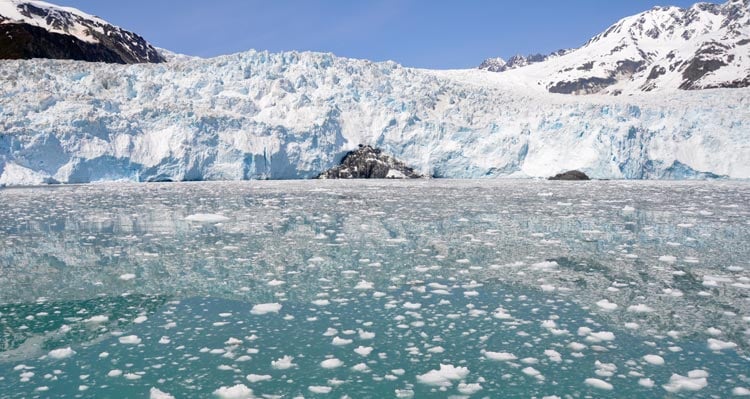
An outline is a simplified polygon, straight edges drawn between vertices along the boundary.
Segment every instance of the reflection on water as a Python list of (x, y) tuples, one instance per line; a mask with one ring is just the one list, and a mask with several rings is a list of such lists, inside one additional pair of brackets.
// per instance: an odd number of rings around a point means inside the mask
[(750, 342), (750, 184), (732, 182), (686, 183), (606, 182), (573, 183), (516, 181), (292, 182), (94, 185), (0, 191), (0, 304), (0, 391), (3, 397), (100, 397), (145, 396), (152, 387), (179, 397), (209, 395), (222, 386), (257, 396), (329, 395), (422, 397), (441, 390), (443, 395), (541, 397), (547, 395), (642, 397), (695, 394), (725, 396), (749, 387), (747, 349)]

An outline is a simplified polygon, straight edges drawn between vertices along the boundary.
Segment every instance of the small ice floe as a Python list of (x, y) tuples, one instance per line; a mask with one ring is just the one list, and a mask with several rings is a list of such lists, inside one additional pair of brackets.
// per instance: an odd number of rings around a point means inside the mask
[(83, 322), (85, 323), (92, 324), (97, 324), (106, 323), (109, 319), (109, 317), (105, 315), (96, 315), (84, 320)]
[(225, 222), (230, 220), (228, 217), (218, 214), (197, 213), (199, 214), (193, 214), (186, 217), (185, 216), (185, 220), (189, 222), (201, 223), (212, 224)]
[(512, 319), (512, 317), (504, 308), (500, 307), (496, 308), (498, 309), (495, 309), (492, 316), (497, 319), (502, 319), (500, 320), (508, 319)]
[(254, 315), (264, 315), (270, 313), (277, 313), (282, 309), (282, 305), (278, 303), (266, 303), (264, 304), (260, 304), (254, 305), (250, 313)]
[(733, 349), (737, 347), (737, 344), (733, 342), (724, 341), (713, 338), (710, 338), (707, 340), (708, 348), (713, 351), (720, 351), (729, 349)]
[(732, 394), (734, 396), (750, 396), (750, 389), (742, 387), (735, 387), (734, 389), (733, 387)]
[(478, 383), (460, 383), (457, 387), (458, 391), (462, 394), (467, 395), (472, 395), (482, 390), (484, 388)]
[(364, 363), (360, 363), (350, 368), (352, 371), (364, 373), (370, 371), (370, 368)]
[(374, 289), (374, 283), (362, 280), (358, 282), (358, 283), (354, 288), (354, 289), (359, 290), (370, 290)]
[(719, 336), (723, 334), (722, 330), (719, 329), (714, 327), (710, 327), (706, 329), (706, 333), (712, 336)]
[(275, 287), (285, 284), (285, 282), (281, 280), (273, 279), (267, 283), (268, 286)]
[(130, 335), (126, 336), (122, 336), (118, 338), (118, 339), (121, 344), (132, 345), (136, 345), (140, 344), (142, 340), (136, 335)]
[(660, 256), (658, 259), (659, 261), (667, 263), (674, 263), (678, 260), (677, 259), (675, 256), (667, 255), (663, 255), (665, 256)]
[(231, 387), (221, 387), (213, 392), (214, 396), (215, 396), (221, 399), (252, 399), (254, 396), (252, 390), (243, 384), (238, 384)]
[(526, 367), (521, 370), (525, 375), (536, 378), (543, 381), (544, 377), (540, 371), (530, 366)]
[(360, 346), (355, 349), (354, 348), (354, 352), (361, 356), (365, 357), (370, 355), (369, 354), (373, 351), (373, 348), (372, 347), (368, 347)]
[(643, 360), (648, 363), (652, 365), (655, 365), (660, 366), (665, 364), (665, 360), (660, 356), (658, 355), (651, 354), (643, 356)]
[(141, 324), (148, 320), (148, 317), (146, 316), (137, 316), (133, 321), (133, 323), (137, 324)]
[(346, 339), (335, 336), (332, 341), (332, 345), (337, 346), (343, 346), (351, 344), (354, 341), (351, 339)]
[(311, 303), (316, 306), (326, 306), (330, 305), (330, 301), (326, 299), (316, 299), (318, 300), (313, 300)]
[(58, 360), (68, 358), (73, 356), (76, 352), (69, 347), (65, 348), (62, 348), (53, 350), (48, 353), (48, 355), (50, 358)]
[(607, 311), (611, 311), (617, 309), (618, 305), (606, 299), (604, 299), (597, 302), (596, 303), (597, 306), (602, 309)]
[(703, 370), (694, 370), (689, 372), (687, 376), (683, 376), (678, 374), (672, 374), (668, 383), (662, 386), (665, 390), (671, 393), (677, 393), (685, 391), (689, 391), (691, 392), (698, 391), (704, 388), (708, 385), (708, 373)]
[(562, 355), (558, 352), (554, 350), (550, 349), (548, 349), (544, 351), (545, 357), (546, 355), (549, 359), (549, 360), (553, 362), (558, 363), (562, 362)]
[(118, 377), (122, 375), (123, 374), (122, 370), (116, 369), (112, 370), (110, 370), (107, 375), (109, 377)]
[(149, 395), (149, 399), (174, 399), (176, 398), (172, 395), (168, 393), (162, 391), (154, 387), (153, 386), (150, 390)]
[(652, 379), (648, 378), (640, 378), (638, 382), (639, 385), (644, 387), (646, 388), (650, 388), (654, 387), (655, 383)]
[(372, 332), (368, 332), (363, 330), (358, 330), (359, 339), (364, 340), (370, 340), (375, 338), (376, 334)]
[(272, 379), (271, 375), (250, 374), (246, 376), (246, 379), (251, 383), (255, 383), (264, 381), (268, 381)]
[(617, 370), (617, 366), (613, 363), (604, 363), (598, 360), (594, 362), (596, 369), (594, 373), (601, 377), (610, 377), (614, 376), (614, 375)]
[(517, 358), (514, 354), (506, 352), (500, 352), (484, 351), (483, 353), (486, 358), (490, 360), (497, 361), (510, 361), (517, 360)]
[(294, 358), (291, 356), (286, 355), (276, 360), (271, 362), (272, 368), (279, 370), (285, 370), (293, 367), (297, 365), (293, 363)]
[(595, 378), (587, 378), (584, 382), (585, 384), (597, 389), (606, 390), (613, 390), (613, 385), (603, 380)]
[(327, 394), (331, 392), (332, 391), (332, 387), (328, 386), (309, 386), (308, 389), (310, 392), (318, 394)]
[(636, 305), (632, 305), (628, 307), (627, 311), (633, 313), (649, 313), (654, 312), (654, 309), (644, 304), (638, 304)]
[(452, 365), (441, 364), (439, 370), (431, 370), (424, 374), (417, 376), (417, 381), (422, 384), (441, 387), (449, 387), (452, 385), (452, 381), (464, 380), (469, 373), (469, 369), (465, 367), (456, 367)]
[(531, 265), (531, 269), (535, 271), (552, 271), (556, 269), (559, 265), (556, 261), (545, 261), (541, 262), (535, 263)]
[(586, 334), (582, 334), (581, 328), (579, 331), (579, 335), (586, 335), (585, 341), (592, 343), (598, 343), (606, 341), (614, 341), (615, 337), (614, 333), (606, 331), (595, 332), (591, 331), (586, 331)]
[(320, 364), (320, 366), (325, 369), (332, 369), (337, 368), (343, 366), (344, 363), (340, 360), (336, 358), (332, 358), (324, 360)]
[(131, 273), (126, 273), (119, 276), (119, 279), (123, 281), (128, 281), (132, 280), (136, 278), (136, 275)]

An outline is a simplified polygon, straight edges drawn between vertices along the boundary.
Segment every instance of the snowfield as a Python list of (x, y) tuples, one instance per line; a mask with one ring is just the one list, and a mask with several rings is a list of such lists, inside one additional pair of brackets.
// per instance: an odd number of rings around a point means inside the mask
[(167, 64), (119, 65), (50, 60), (0, 61), (0, 185), (25, 185), (60, 182), (279, 179), (312, 178), (338, 163), (347, 152), (362, 144), (380, 148), (425, 175), (444, 178), (545, 177), (576, 168), (595, 178), (630, 179), (674, 179), (711, 177), (750, 178), (750, 89), (721, 89), (694, 91), (663, 89), (621, 96), (601, 95), (575, 96), (550, 93), (531, 76), (524, 77), (522, 68), (510, 74), (473, 70), (437, 71), (406, 68), (391, 62), (378, 63), (318, 53), (273, 53), (253, 51), (209, 59), (175, 57)]

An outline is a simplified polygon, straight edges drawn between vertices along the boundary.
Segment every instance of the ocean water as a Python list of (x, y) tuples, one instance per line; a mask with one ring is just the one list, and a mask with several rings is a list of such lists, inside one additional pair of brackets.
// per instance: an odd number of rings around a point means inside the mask
[(614, 182), (478, 181), (424, 181), (289, 181), (163, 184), (104, 184), (0, 190), (0, 398), (51, 398), (450, 397), (586, 398), (725, 397), (750, 393), (750, 182)]

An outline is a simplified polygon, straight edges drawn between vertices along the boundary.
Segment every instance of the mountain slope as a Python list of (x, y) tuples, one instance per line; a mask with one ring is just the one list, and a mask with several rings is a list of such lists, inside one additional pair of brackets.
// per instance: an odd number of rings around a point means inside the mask
[(114, 63), (154, 63), (166, 61), (156, 49), (137, 34), (127, 31), (73, 8), (56, 6), (42, 1), (10, 0), (0, 0), (0, 59), (22, 59), (41, 58), (64, 59)]
[(687, 9), (675, 7), (658, 7), (640, 14), (622, 19), (578, 49), (509, 72), (509, 78), (532, 81), (553, 93), (576, 94), (607, 93), (616, 94), (680, 89), (686, 90), (747, 87), (750, 83), (750, 0), (731, 0), (723, 4), (699, 3)]

